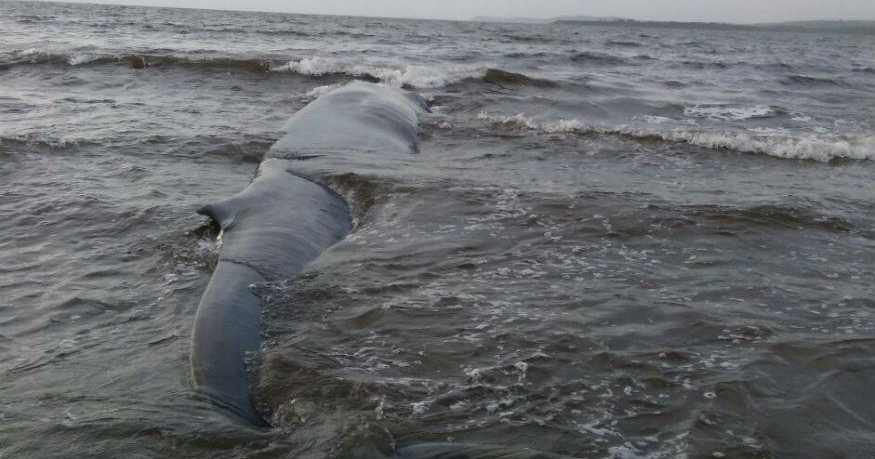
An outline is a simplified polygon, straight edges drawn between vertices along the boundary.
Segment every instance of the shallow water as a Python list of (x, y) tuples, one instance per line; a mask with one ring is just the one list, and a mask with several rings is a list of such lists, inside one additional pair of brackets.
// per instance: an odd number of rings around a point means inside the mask
[[(442, 22), (9, 2), (0, 8), (0, 274), (0, 457), (344, 457), (382, 453), (407, 442), (450, 441), (600, 458), (732, 458), (867, 457), (875, 453), (875, 414), (868, 400), (875, 375), (873, 184), (875, 81), (871, 35)], [(193, 315), (217, 254), (216, 236), (194, 209), (240, 191), (290, 115), (321, 94), (358, 77), (410, 88), (430, 98), (433, 112), (424, 122), (419, 155), (401, 158), (343, 155), (303, 160), (299, 168), (348, 199), (358, 226), (297, 279), (255, 286), (265, 303), (265, 347), (253, 363), (254, 395), (274, 427), (265, 431), (242, 426), (218, 412), (190, 388), (187, 357)]]

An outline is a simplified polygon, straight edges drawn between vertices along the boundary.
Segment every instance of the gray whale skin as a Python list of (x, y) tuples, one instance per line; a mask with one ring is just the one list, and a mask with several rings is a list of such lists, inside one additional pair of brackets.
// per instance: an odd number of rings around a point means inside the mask
[(293, 278), (319, 254), (345, 236), (351, 225), (347, 203), (327, 188), (294, 173), (295, 158), (353, 151), (368, 154), (410, 154), (417, 150), (418, 116), (428, 108), (416, 94), (368, 83), (353, 83), (324, 95), (295, 114), (286, 126), (287, 133), (269, 149), (251, 184), (239, 194), (225, 201), (204, 206), (197, 211), (214, 219), (222, 227), (222, 248), (216, 268), (197, 309), (190, 351), (191, 380), (196, 389), (213, 403), (245, 421), (261, 426), (267, 425), (251, 403), (246, 358), (260, 348), (261, 301), (248, 287), (255, 283)]

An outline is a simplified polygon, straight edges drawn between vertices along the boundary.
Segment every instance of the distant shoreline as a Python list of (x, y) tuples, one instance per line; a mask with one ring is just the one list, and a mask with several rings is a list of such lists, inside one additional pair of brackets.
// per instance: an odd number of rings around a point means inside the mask
[[(374, 19), (405, 19), (429, 21), (474, 22), (517, 24), (545, 24), (624, 27), (672, 28), (712, 30), (765, 30), (799, 32), (826, 32), (856, 34), (875, 34), (875, 20), (814, 20), (745, 24), (721, 22), (671, 21), (663, 21), (641, 20), (613, 17), (575, 16), (565, 16), (550, 18), (539, 18), (478, 16), (468, 19), (442, 19), (436, 18), (364, 15), (321, 14), (264, 9), (241, 10), (230, 8), (187, 7), (175, 5), (147, 4), (150, 0), (129, 0), (135, 3), (118, 3), (118, 0), (10, 0), (15, 2), (30, 3), (99, 5), (131, 7), (240, 12), (284, 14), (311, 16), (366, 17)], [(159, 2), (168, 0), (151, 0)]]
[(661, 28), (681, 28), (694, 29), (749, 30), (753, 31), (762, 30), (787, 31), (794, 32), (838, 32), (860, 34), (875, 34), (875, 21), (802, 21), (752, 24), (738, 24), (714, 22), (647, 21), (629, 20), (594, 21), (587, 21), (560, 19), (550, 22), (557, 24), (572, 24), (609, 26)]
[(837, 32), (859, 34), (875, 34), (875, 20), (823, 20), (791, 21), (767, 23), (742, 24), (718, 22), (653, 21), (618, 18), (575, 17), (561, 17), (548, 19), (522, 18), (504, 18), (484, 17), (480, 16), (471, 19), (477, 22), (548, 24), (599, 26), (628, 27), (699, 29), (744, 30), (756, 31), (761, 30), (768, 30), (798, 32)]

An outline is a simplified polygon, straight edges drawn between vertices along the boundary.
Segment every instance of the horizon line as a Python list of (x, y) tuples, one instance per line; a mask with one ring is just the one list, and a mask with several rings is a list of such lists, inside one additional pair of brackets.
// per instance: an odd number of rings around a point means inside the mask
[[(602, 22), (608, 23), (615, 22), (669, 23), (686, 24), (711, 24), (739, 26), (775, 25), (810, 22), (845, 22), (858, 23), (875, 22), (875, 17), (869, 19), (823, 18), (796, 19), (766, 22), (732, 22), (710, 21), (691, 21), (656, 19), (638, 19), (629, 17), (589, 16), (583, 13), (548, 17), (521, 17), (515, 16), (507, 17), (484, 15), (478, 15), (463, 19), (408, 16), (394, 16), (357, 14), (313, 13), (296, 12), (271, 9), (259, 9), (215, 8), (140, 3), (140, 0), (133, 0), (138, 3), (117, 3), (113, 1), (87, 0), (83, 1), (73, 0), (8, 0), (13, 2), (30, 3), (49, 3), (154, 8), (234, 12), (247, 13), (266, 13), (308, 16), (343, 17), (355, 17), (377, 19), (399, 19), (456, 22), (524, 23), (533, 24), (545, 24), (559, 21)], [(575, 19), (577, 15), (585, 18)]]

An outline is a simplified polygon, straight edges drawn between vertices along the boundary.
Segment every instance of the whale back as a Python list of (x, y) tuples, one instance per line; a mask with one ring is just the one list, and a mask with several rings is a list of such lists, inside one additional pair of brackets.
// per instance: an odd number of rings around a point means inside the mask
[(315, 153), (320, 154), (345, 151), (354, 151), (388, 153), (411, 153), (417, 151), (418, 119), (421, 113), (428, 110), (423, 100), (416, 94), (378, 85), (363, 83), (353, 83), (322, 96), (301, 110), (289, 120), (286, 126), (286, 134), (272, 146), (267, 156), (275, 158), (293, 158), (299, 155)]

